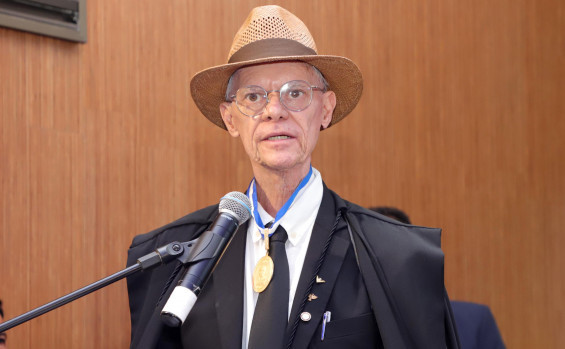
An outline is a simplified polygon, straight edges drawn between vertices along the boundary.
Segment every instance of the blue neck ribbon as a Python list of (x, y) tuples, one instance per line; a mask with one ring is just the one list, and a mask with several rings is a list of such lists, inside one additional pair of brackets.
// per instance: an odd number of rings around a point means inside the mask
[[(289, 199), (285, 203), (281, 209), (277, 212), (273, 226), (281, 219), (288, 210), (293, 202), (298, 193), (308, 182), (313, 172), (311, 164), (310, 168), (308, 173), (302, 180), (294, 191)], [(252, 195), (253, 208), (254, 212), (253, 214), (256, 224), (262, 229), (266, 229), (261, 219), (260, 215), (258, 211), (258, 206), (256, 184), (255, 178), (254, 177), (250, 184), (253, 188)], [(260, 237), (264, 238), (263, 232)], [(271, 236), (274, 232), (274, 231), (268, 235)]]

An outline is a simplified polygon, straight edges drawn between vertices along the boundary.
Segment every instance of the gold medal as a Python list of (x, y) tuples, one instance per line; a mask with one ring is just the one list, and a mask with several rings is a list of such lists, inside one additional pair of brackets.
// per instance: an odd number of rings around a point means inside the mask
[(254, 292), (260, 293), (264, 291), (269, 284), (272, 278), (274, 270), (274, 264), (272, 259), (268, 254), (260, 259), (255, 267), (252, 278), (253, 288)]
[(269, 255), (269, 228), (265, 228), (262, 234), (264, 238), (265, 247), (266, 255), (261, 258), (256, 265), (253, 274), (252, 278), (253, 288), (255, 292), (260, 293), (266, 289), (270, 282), (272, 278), (274, 271), (274, 263), (272, 259)]

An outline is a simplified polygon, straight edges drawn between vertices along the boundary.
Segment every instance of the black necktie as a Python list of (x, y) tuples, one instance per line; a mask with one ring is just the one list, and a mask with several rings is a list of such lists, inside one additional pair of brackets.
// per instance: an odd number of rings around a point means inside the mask
[(289, 277), (289, 267), (285, 247), (285, 243), (288, 237), (286, 232), (280, 224), (276, 231), (270, 238), (269, 254), (273, 260), (274, 266), (274, 271), (272, 279), (266, 289), (259, 294), (251, 326), (248, 349), (272, 349), (283, 348), (285, 333), (288, 321), (288, 307), (290, 286)]

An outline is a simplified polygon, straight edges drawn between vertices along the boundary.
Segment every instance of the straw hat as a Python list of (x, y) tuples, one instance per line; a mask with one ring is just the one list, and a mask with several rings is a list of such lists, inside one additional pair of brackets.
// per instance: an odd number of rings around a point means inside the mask
[(250, 65), (272, 62), (289, 61), (300, 61), (308, 63), (314, 66), (321, 72), (336, 95), (337, 101), (330, 126), (338, 122), (351, 112), (359, 101), (363, 87), (362, 75), (355, 63), (345, 57), (325, 55), (318, 55), (314, 39), (305, 25), (298, 17), (286, 10), (276, 5), (268, 5), (254, 8), (236, 34), (229, 53), (227, 64), (206, 69), (196, 74), (192, 79), (190, 85), (192, 97), (200, 111), (212, 122), (221, 128), (226, 129), (219, 110), (219, 105), (225, 101), (225, 94), (230, 76), (238, 69)]

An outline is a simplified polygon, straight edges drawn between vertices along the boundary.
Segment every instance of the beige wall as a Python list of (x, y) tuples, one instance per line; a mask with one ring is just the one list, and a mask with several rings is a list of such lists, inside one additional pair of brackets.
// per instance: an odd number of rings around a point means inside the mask
[[(446, 255), (446, 281), (451, 297), (490, 304), (509, 348), (558, 348), (565, 340), (563, 255), (565, 215), (565, 18), (564, 1), (456, 1), (386, 0), (372, 1), (284, 1), (284, 6), (306, 21), (321, 52), (347, 56), (358, 63), (365, 77), (365, 91), (359, 106), (345, 121), (323, 133), (313, 161), (328, 185), (344, 197), (363, 205), (393, 205), (405, 209), (416, 224), (444, 227), (443, 244)], [(0, 292), (8, 319), (123, 268), (131, 238), (200, 207), (217, 202), (227, 191), (244, 190), (251, 176), (245, 155), (238, 142), (200, 116), (188, 93), (188, 79), (199, 70), (224, 62), (233, 35), (256, 1), (136, 0), (88, 2), (88, 44), (81, 45), (0, 28), (0, 192)], [(125, 348), (129, 342), (129, 322), (125, 283), (121, 282), (9, 331), (9, 345), (16, 348)]]

